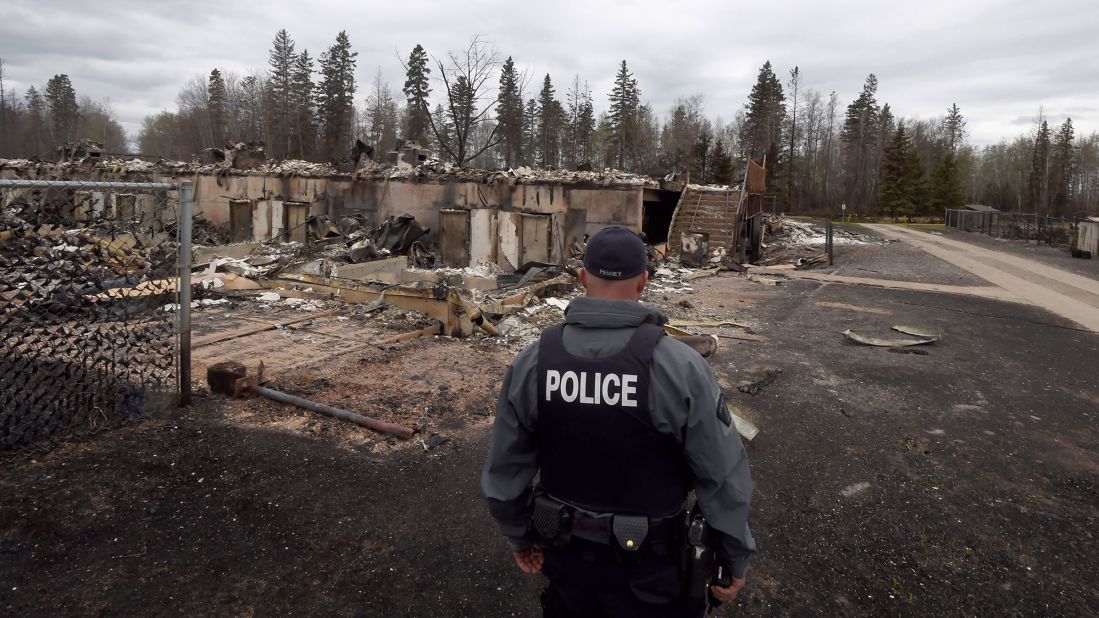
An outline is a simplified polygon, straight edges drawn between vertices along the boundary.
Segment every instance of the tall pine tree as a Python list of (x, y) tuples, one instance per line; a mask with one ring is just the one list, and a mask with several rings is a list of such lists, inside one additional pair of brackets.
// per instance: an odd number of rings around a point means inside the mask
[(354, 115), (354, 99), (356, 88), (354, 75), (357, 53), (352, 51), (350, 41), (346, 31), (341, 31), (337, 36), (335, 43), (320, 57), (320, 68), (321, 80), (317, 87), (317, 107), (321, 141), (321, 155), (328, 160), (337, 161), (346, 157), (349, 151)]
[(563, 110), (559, 101), (555, 97), (555, 92), (549, 73), (544, 78), (543, 87), (539, 95), (538, 114), (539, 149), (541, 168), (548, 169), (558, 167)]
[(417, 44), (410, 55), (406, 69), (406, 80), (403, 88), (408, 112), (407, 123), (404, 133), (404, 139), (412, 141), (425, 146), (429, 143), (428, 136), (430, 132), (429, 103), (428, 98), (431, 92), (429, 78), (431, 72), (427, 53), (421, 45)]
[(1029, 203), (1034, 212), (1040, 214), (1048, 214), (1046, 210), (1048, 206), (1048, 188), (1051, 142), (1051, 134), (1047, 121), (1042, 118), (1033, 144), (1031, 168), (1028, 179), (1028, 191)]
[(316, 129), (313, 74), (313, 61), (307, 50), (303, 50), (296, 58), (291, 75), (291, 106), (293, 137), (293, 150), (297, 157), (304, 159), (312, 158), (316, 151)]
[(841, 134), (841, 139), (844, 146), (844, 162), (845, 200), (853, 211), (862, 212), (870, 207), (873, 199), (875, 182), (878, 176), (876, 163), (878, 159), (878, 150), (880, 142), (881, 112), (876, 99), (878, 80), (873, 73), (867, 77), (859, 97), (848, 106)]
[(269, 70), (266, 95), (268, 106), (268, 114), (269, 136), (273, 143), (268, 144), (274, 158), (286, 158), (292, 150), (293, 117), (294, 113), (293, 102), (293, 74), (296, 61), (295, 44), (285, 29), (281, 29), (275, 35), (269, 57)]
[(900, 123), (884, 151), (879, 189), (879, 206), (884, 215), (896, 218), (915, 214), (918, 208), (921, 190), (922, 171), (917, 153), (908, 136), (903, 123)]
[(1053, 215), (1062, 217), (1068, 215), (1070, 189), (1073, 182), (1075, 157), (1073, 144), (1074, 136), (1074, 130), (1071, 118), (1067, 118), (1061, 126), (1053, 143), (1051, 157), (1050, 190), (1052, 199), (1051, 210)]
[(943, 125), (947, 147), (952, 155), (957, 156), (958, 148), (963, 144), (966, 134), (966, 122), (955, 102), (948, 110)]
[(733, 162), (731, 157), (725, 147), (724, 140), (717, 139), (710, 156), (712, 162), (710, 166), (712, 170), (710, 180), (717, 184), (730, 184), (733, 180)]
[(533, 166), (537, 164), (537, 154), (539, 146), (538, 129), (538, 105), (536, 100), (532, 98), (528, 100), (524, 110), (523, 119), (523, 164), (529, 166)]
[(524, 107), (521, 89), (521, 79), (515, 67), (512, 57), (509, 56), (503, 63), (500, 77), (498, 103), (496, 109), (498, 130), (501, 137), (500, 152), (504, 167), (517, 167), (523, 159), (523, 125)]
[(956, 156), (948, 151), (940, 159), (932, 173), (930, 180), (930, 195), (928, 201), (928, 210), (932, 213), (938, 213), (945, 209), (958, 209), (965, 205), (959, 166)]
[(208, 95), (208, 112), (212, 143), (213, 147), (220, 147), (226, 143), (226, 131), (228, 111), (228, 95), (225, 81), (219, 69), (214, 68), (209, 75), (207, 91)]
[(614, 149), (616, 165), (620, 169), (626, 169), (627, 161), (634, 156), (637, 145), (639, 129), (640, 96), (637, 81), (629, 71), (626, 61), (622, 60), (609, 98), (610, 104), (608, 118), (611, 129), (611, 144)]
[(48, 131), (47, 122), (48, 113), (46, 102), (36, 87), (32, 85), (28, 89), (25, 96), (26, 107), (28, 115), (23, 141), (26, 154), (42, 156), (47, 146), (44, 139)]
[(76, 134), (79, 118), (79, 107), (76, 100), (76, 93), (68, 76), (64, 74), (59, 74), (53, 76), (47, 83), (45, 91), (45, 101), (49, 112), (51, 135), (54, 142), (59, 145), (77, 140)]
[(595, 118), (590, 89), (586, 83), (581, 87), (579, 76), (575, 76), (572, 86), (567, 95), (567, 107), (565, 114), (566, 135), (563, 140), (566, 154), (564, 164), (567, 168), (574, 169), (581, 167), (587, 168), (591, 166), (592, 158), (592, 141), (595, 130)]
[[(777, 145), (781, 140), (782, 121), (786, 114), (785, 97), (781, 84), (774, 72), (771, 64), (768, 60), (760, 69), (745, 108), (745, 122), (743, 128), (743, 133), (740, 137), (744, 157), (758, 160), (762, 154), (777, 152)], [(778, 162), (769, 157), (768, 162), (769, 177)]]

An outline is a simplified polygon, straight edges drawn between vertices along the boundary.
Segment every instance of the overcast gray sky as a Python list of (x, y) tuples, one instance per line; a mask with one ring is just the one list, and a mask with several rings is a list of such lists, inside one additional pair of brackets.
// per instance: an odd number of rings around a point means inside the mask
[(626, 58), (646, 100), (662, 116), (675, 98), (704, 93), (708, 115), (730, 118), (742, 107), (761, 64), (769, 59), (785, 83), (790, 67), (800, 66), (804, 88), (837, 92), (844, 106), (857, 95), (868, 72), (880, 78), (879, 102), (889, 102), (900, 117), (938, 117), (955, 101), (967, 119), (971, 142), (980, 146), (1029, 131), (1040, 107), (1054, 124), (1071, 115), (1078, 134), (1099, 131), (1099, 0), (925, 0), (918, 2), (855, 0), (765, 2), (655, 1), (609, 2), (563, 0), (537, 3), (497, 0), (357, 2), (328, 0), (297, 2), (142, 0), (89, 1), (5, 0), (0, 12), (0, 56), (6, 63), (6, 83), (21, 92), (59, 72), (69, 74), (79, 95), (108, 100), (128, 132), (136, 132), (144, 115), (175, 107), (175, 96), (183, 82), (214, 67), (241, 73), (264, 68), (273, 35), (281, 27), (316, 58), (341, 29), (347, 29), (358, 56), (359, 100), (365, 97), (378, 66), (396, 91), (404, 83), (400, 60), (419, 42), (434, 56), (463, 47), (478, 33), (531, 72), (534, 90), (548, 71), (562, 99), (575, 74), (590, 82), (598, 109), (604, 109), (618, 62)]

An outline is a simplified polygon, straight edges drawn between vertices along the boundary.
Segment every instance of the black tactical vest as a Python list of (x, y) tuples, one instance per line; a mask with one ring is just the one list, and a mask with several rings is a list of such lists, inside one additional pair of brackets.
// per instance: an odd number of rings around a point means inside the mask
[(681, 447), (673, 437), (659, 432), (652, 424), (649, 406), (650, 367), (654, 348), (665, 331), (652, 323), (638, 326), (628, 344), (621, 351), (609, 357), (597, 359), (578, 357), (567, 352), (562, 341), (564, 325), (553, 326), (542, 333), (538, 354), (538, 419), (535, 433), (538, 439), (541, 486), (555, 498), (594, 512), (645, 515), (658, 518), (681, 511), (688, 491), (688, 475)]

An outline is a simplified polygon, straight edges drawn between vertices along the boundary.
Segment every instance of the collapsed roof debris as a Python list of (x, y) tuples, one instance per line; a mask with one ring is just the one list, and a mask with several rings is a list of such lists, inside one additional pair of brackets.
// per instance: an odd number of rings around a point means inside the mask
[[(804, 269), (827, 262), (827, 255), (825, 251), (827, 235), (823, 225), (813, 222), (798, 220), (781, 216), (770, 216), (765, 219), (765, 233), (763, 245), (766, 257), (758, 262), (760, 266), (770, 266), (782, 263), (791, 263), (795, 269)], [(873, 236), (857, 233), (841, 227), (833, 226), (833, 245), (889, 244), (889, 242)]]

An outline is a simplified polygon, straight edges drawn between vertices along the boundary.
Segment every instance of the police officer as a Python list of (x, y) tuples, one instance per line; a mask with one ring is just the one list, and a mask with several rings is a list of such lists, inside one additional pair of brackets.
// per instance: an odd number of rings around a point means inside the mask
[(752, 491), (748, 459), (709, 365), (693, 349), (663, 334), (666, 316), (638, 302), (648, 278), (645, 244), (629, 229), (612, 225), (591, 236), (578, 277), (587, 294), (570, 302), (564, 324), (546, 329), (538, 342), (521, 351), (507, 372), (498, 398), (494, 428), (481, 482), (490, 510), (523, 572), (545, 574), (549, 583), (541, 599), (545, 616), (697, 616), (705, 609), (685, 590), (681, 571), (688, 491), (694, 490), (698, 506), (711, 527), (718, 564), (733, 576), (728, 586), (710, 586), (710, 593), (719, 601), (732, 601), (741, 587), (755, 544), (746, 521)]

